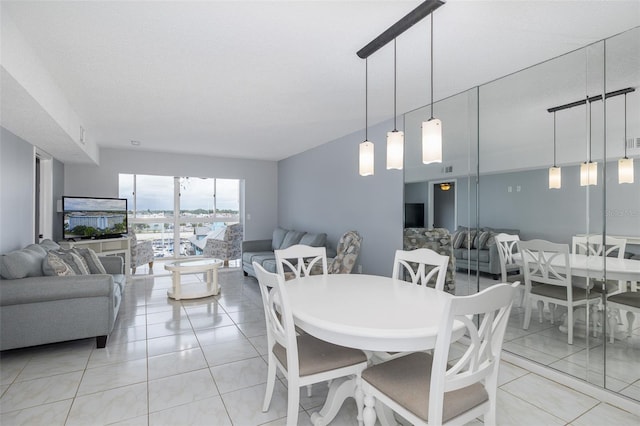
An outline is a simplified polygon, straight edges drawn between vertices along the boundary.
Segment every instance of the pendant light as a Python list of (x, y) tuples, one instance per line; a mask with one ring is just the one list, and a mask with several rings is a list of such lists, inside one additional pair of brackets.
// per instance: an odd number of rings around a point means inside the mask
[(396, 48), (396, 39), (394, 39), (394, 127), (393, 131), (387, 133), (387, 169), (391, 169), (402, 170), (404, 157), (404, 131), (397, 131), (397, 71)]
[(368, 140), (368, 59), (365, 59), (365, 140), (359, 146), (359, 174), (362, 176), (369, 176), (374, 174), (374, 144)]
[(556, 166), (556, 110), (553, 113), (553, 140), (554, 148), (553, 146), (554, 155), (553, 166), (549, 168), (549, 189), (561, 189), (561, 168)]
[(588, 151), (589, 149), (588, 157), (588, 161), (581, 164), (580, 171), (580, 186), (597, 185), (597, 162), (591, 161), (591, 104), (588, 98), (586, 103), (588, 110)]
[(624, 99), (624, 158), (619, 159), (618, 164), (618, 176), (619, 184), (626, 183), (634, 183), (634, 171), (633, 158), (628, 158), (627, 155), (627, 97), (625, 92)]
[(433, 21), (434, 16), (432, 11), (431, 16), (431, 45), (430, 49), (431, 61), (431, 116), (429, 120), (422, 123), (422, 160), (423, 164), (440, 163), (442, 162), (442, 129), (441, 120), (437, 119), (433, 117), (433, 100), (434, 96), (433, 85)]

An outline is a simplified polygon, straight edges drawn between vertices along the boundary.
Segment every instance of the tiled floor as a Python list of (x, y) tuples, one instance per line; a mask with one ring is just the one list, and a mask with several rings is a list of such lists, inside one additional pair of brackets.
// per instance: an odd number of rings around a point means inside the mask
[[(168, 299), (165, 291), (172, 285), (168, 276), (145, 276), (143, 267), (128, 284), (115, 329), (109, 339), (106, 349), (95, 349), (95, 340), (91, 339), (4, 352), (0, 359), (0, 421), (1, 425), (239, 425), (285, 425), (286, 391), (284, 382), (277, 383), (270, 410), (263, 414), (261, 407), (266, 377), (266, 347), (265, 326), (258, 286), (253, 278), (244, 278), (237, 267), (220, 272), (222, 291), (220, 296), (197, 300), (177, 302)], [(501, 368), (498, 396), (498, 425), (639, 425), (640, 418), (503, 361)], [(315, 385), (311, 399), (302, 391), (299, 424), (309, 424), (309, 415), (318, 409), (326, 395), (326, 386)], [(332, 425), (357, 425), (355, 404), (349, 399)], [(199, 282), (201, 275), (185, 276), (184, 282)], [(640, 386), (636, 386), (634, 395), (640, 394)], [(164, 271), (158, 262), (156, 272)]]

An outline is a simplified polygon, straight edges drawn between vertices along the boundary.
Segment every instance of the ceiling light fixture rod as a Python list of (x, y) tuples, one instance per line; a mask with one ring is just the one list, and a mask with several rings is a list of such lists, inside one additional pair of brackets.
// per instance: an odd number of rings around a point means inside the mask
[(368, 141), (368, 60), (365, 60), (365, 141)]
[(361, 49), (357, 53), (358, 58), (365, 59), (393, 40), (444, 4), (445, 2), (441, 0), (427, 0), (418, 6)]
[[(590, 97), (574, 102), (554, 107), (547, 109), (548, 112), (551, 113), (562, 110), (571, 108), (589, 103), (602, 100), (602, 95), (597, 95)], [(630, 87), (606, 93), (605, 97), (606, 99), (617, 96), (622, 95), (633, 92), (637, 89)]]
[(393, 131), (396, 132), (397, 130), (397, 62), (396, 43), (396, 39), (394, 39), (394, 127)]
[(430, 63), (431, 67), (430, 74), (430, 83), (431, 105), (431, 115), (430, 119), (434, 119), (433, 112), (433, 101), (434, 97), (433, 86), (433, 62), (434, 64), (433, 58), (434, 54), (433, 50), (433, 20), (434, 18), (432, 13), (431, 17), (430, 38)]

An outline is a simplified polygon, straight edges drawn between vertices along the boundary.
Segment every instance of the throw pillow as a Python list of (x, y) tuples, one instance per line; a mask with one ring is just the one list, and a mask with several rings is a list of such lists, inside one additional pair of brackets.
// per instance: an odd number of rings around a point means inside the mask
[(478, 235), (476, 248), (482, 249), (486, 249), (488, 241), (491, 235), (491, 231), (483, 231)]
[(460, 231), (456, 231), (452, 237), (452, 244), (454, 249), (456, 249), (461, 248), (466, 237), (467, 232), (463, 230), (458, 230)]
[(104, 267), (95, 251), (89, 248), (76, 248), (77, 252), (83, 259), (87, 263), (90, 274), (107, 274), (107, 273)]
[(35, 252), (30, 250), (22, 249), (5, 254), (0, 257), (0, 273), (3, 278), (8, 279), (18, 279), (33, 276), (38, 276), (42, 274), (41, 264), (44, 257)]
[(61, 249), (57, 250), (50, 250), (49, 253), (53, 253), (71, 267), (75, 275), (89, 275), (90, 273), (88, 267), (85, 262), (80, 255), (75, 252), (74, 249), (66, 250)]
[(467, 233), (462, 245), (465, 248), (469, 248), (467, 249), (473, 248), (473, 244), (476, 236), (477, 231), (475, 230), (469, 230)]
[(48, 276), (67, 276), (76, 275), (72, 267), (56, 254), (54, 250), (50, 250), (45, 257), (42, 266), (43, 273)]

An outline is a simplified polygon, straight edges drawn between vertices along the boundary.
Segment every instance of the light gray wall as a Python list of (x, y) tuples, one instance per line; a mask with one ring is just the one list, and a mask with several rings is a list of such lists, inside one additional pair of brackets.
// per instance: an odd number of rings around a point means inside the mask
[(245, 240), (271, 238), (273, 229), (277, 224), (277, 202), (278, 194), (277, 183), (278, 177), (277, 162), (267, 161), (220, 158), (199, 155), (179, 154), (143, 151), (110, 149), (100, 149), (100, 166), (73, 164), (67, 164), (65, 168), (65, 195), (114, 197), (118, 195), (118, 173), (181, 176), (212, 177), (234, 179), (243, 179), (245, 183), (245, 213), (250, 215), (251, 219), (245, 221)]
[(357, 230), (363, 238), (358, 264), (362, 265), (362, 273), (391, 276), (395, 250), (402, 248), (403, 209), (403, 171), (386, 170), (386, 132), (392, 129), (392, 120), (369, 129), (369, 139), (375, 143), (375, 176), (361, 177), (358, 173), (358, 148), (364, 137), (364, 131), (354, 133), (279, 162), (278, 192), (279, 196), (278, 209), (279, 225), (286, 228), (327, 233), (330, 243), (335, 247), (340, 236), (348, 230)]
[(34, 147), (30, 144), (4, 128), (0, 128), (0, 253), (4, 253), (21, 248), (34, 242)]

